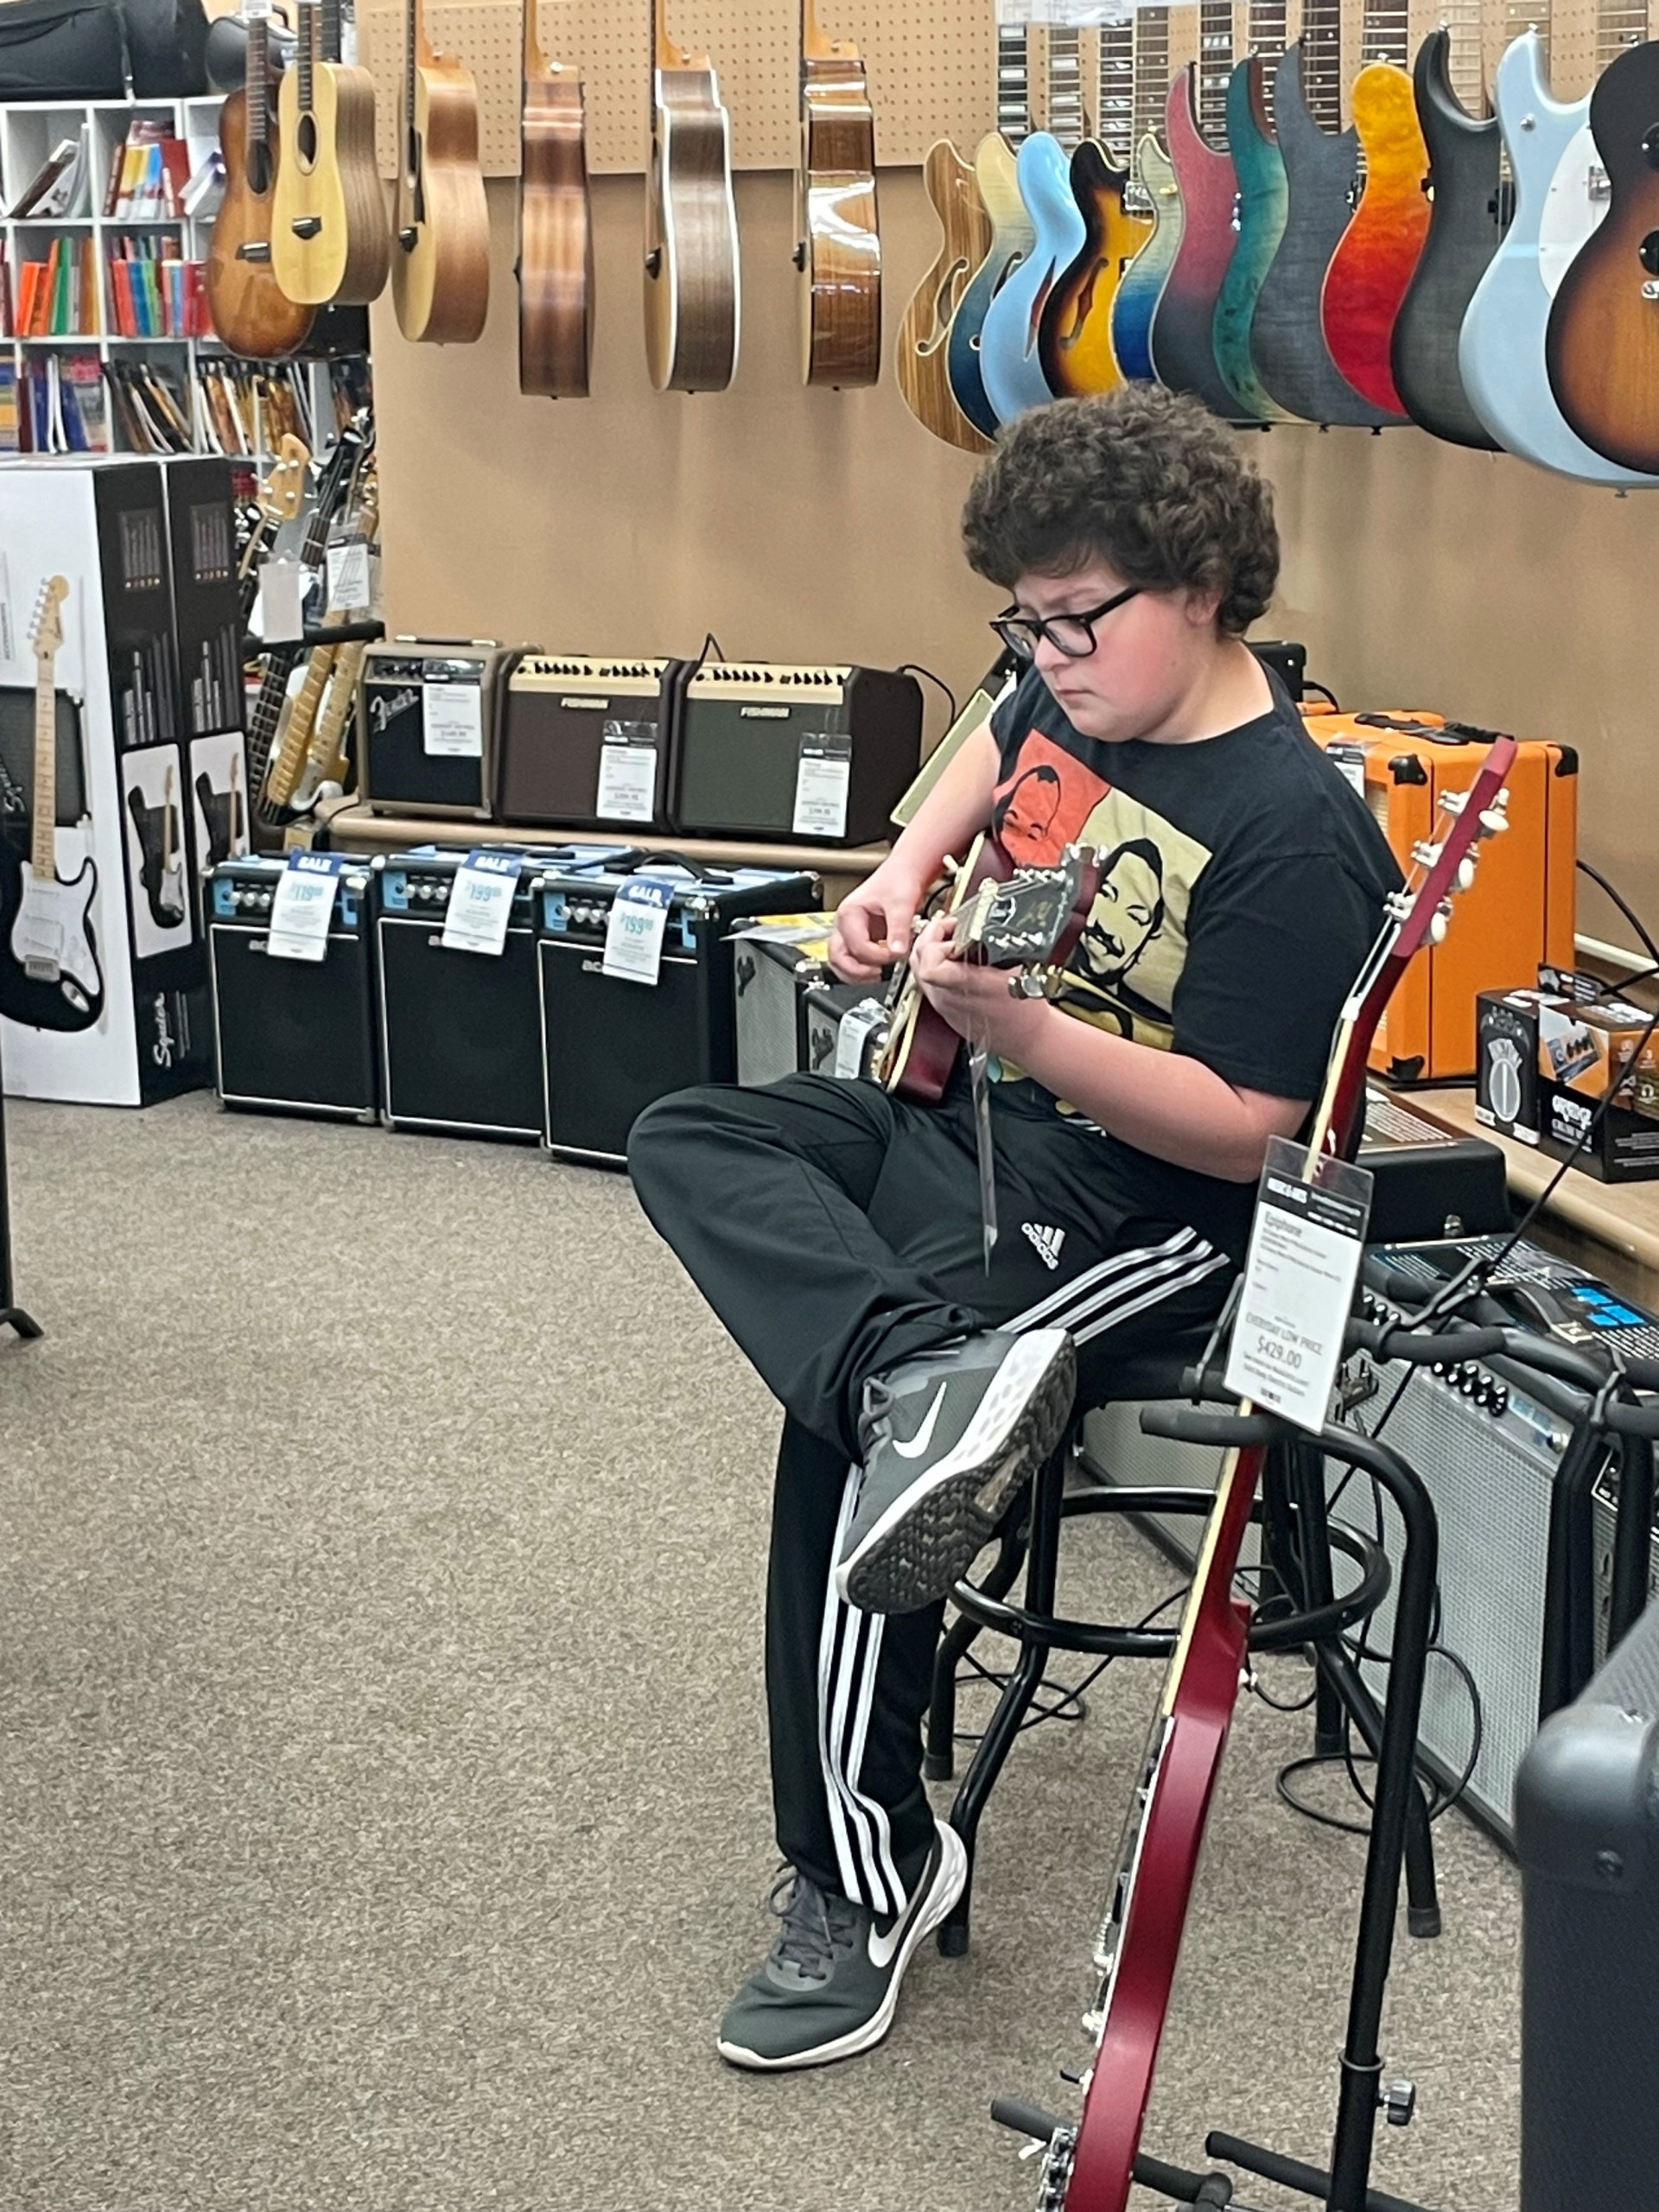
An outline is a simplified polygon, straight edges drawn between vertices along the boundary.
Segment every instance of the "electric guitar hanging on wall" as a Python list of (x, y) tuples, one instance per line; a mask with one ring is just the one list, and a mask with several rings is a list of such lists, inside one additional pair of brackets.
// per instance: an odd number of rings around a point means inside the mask
[(876, 194), (874, 123), (865, 67), (856, 46), (827, 39), (817, 21), (816, 0), (802, 0), (801, 37), (802, 153), (797, 180), (795, 266), (799, 272), (803, 378), (806, 385), (851, 387), (875, 384), (880, 375), (881, 315), (880, 251)]
[(652, 0), (652, 130), (646, 201), (645, 270), (645, 320), (648, 370), (656, 390), (717, 391), (728, 387), (736, 371), (741, 321), (740, 249), (732, 176), (730, 120), (709, 56), (691, 56), (669, 40), (665, 0)]
[(476, 79), (457, 60), (436, 54), (425, 35), (423, 0), (405, 0), (405, 67), (400, 88), (398, 126), (399, 167), (396, 195), (391, 285), (398, 326), (407, 340), (433, 343), (471, 343), (480, 338), (486, 318), (489, 296), (489, 217), (479, 155), (480, 112)]
[[(1208, 1814), (1236, 1703), (1248, 1643), (1250, 1611), (1233, 1596), (1233, 1581), (1267, 1448), (1253, 1445), (1227, 1452), (1118, 1857), (1095, 1951), (1100, 1992), (1085, 2024), (1096, 2044), (1077, 2126), (1058, 2126), (1048, 2142), (1041, 2177), (1044, 2212), (1125, 2212)], [(1389, 999), (1421, 944), (1443, 935), (1451, 895), (1471, 878), (1474, 841), (1503, 828), (1503, 780), (1517, 753), (1514, 740), (1497, 740), (1471, 789), (1442, 800), (1448, 823), (1417, 888), (1390, 899), (1389, 918), (1343, 1009), (1321, 1101), (1313, 1123), (1304, 1173), (1312, 1178), (1322, 1156), (1343, 1156), (1363, 1109), (1370, 1046)]]
[(225, 193), (213, 225), (204, 283), (214, 332), (237, 355), (271, 359), (291, 353), (309, 336), (315, 309), (290, 299), (283, 290), (272, 264), (275, 192), (280, 155), (277, 123), (270, 108), (269, 0), (246, 0), (246, 72), (245, 86), (226, 97), (221, 111), (219, 133), (226, 179)]
[(1134, 177), (1125, 197), (1126, 212), (1147, 219), (1151, 233), (1119, 281), (1111, 322), (1114, 354), (1125, 379), (1151, 381), (1155, 374), (1150, 350), (1150, 334), (1158, 302), (1179, 246), (1182, 220), (1181, 200), (1173, 167), (1157, 134), (1167, 104), (1171, 73), (1170, 9), (1162, 5), (1137, 7), (1134, 12)]
[(519, 389), (524, 392), (563, 398), (588, 394), (594, 329), (594, 290), (590, 195), (587, 166), (585, 101), (580, 73), (570, 65), (548, 60), (537, 30), (537, 0), (524, 0), (524, 45), (518, 261)]
[(276, 175), (271, 214), (271, 264), (280, 286), (289, 300), (315, 305), (368, 302), (378, 296), (389, 276), (391, 246), (386, 209), (376, 161), (374, 79), (368, 69), (340, 62), (339, 0), (298, 0), (297, 50), (278, 87), (278, 108), (283, 156)]
[(63, 639), (61, 609), (70, 587), (62, 576), (43, 582), (31, 624), (30, 642), (36, 664), (30, 855), (23, 861), (0, 838), (0, 1014), (38, 1028), (73, 1033), (95, 1026), (103, 1009), (104, 987), (91, 912), (98, 885), (97, 867), (89, 854), (68, 883), (58, 875), (55, 855), (57, 732), (55, 661)]
[(1040, 337), (1044, 312), (1057, 281), (1071, 267), (1087, 243), (1084, 219), (1071, 187), (1071, 158), (1082, 138), (1084, 120), (1078, 30), (1051, 23), (1047, 28), (1047, 128), (1025, 138), (1016, 156), (1016, 182), (1033, 232), (1029, 251), (1001, 284), (986, 311), (979, 343), (980, 366), (987, 397), (1002, 424), (1054, 397), (1045, 372)]
[(950, 385), (964, 416), (988, 439), (995, 437), (998, 415), (985, 390), (981, 361), (982, 333), (992, 302), (1034, 245), (1034, 230), (1017, 181), (1017, 150), (1030, 131), (1027, 28), (1017, 22), (999, 24), (997, 51), (997, 129), (980, 142), (974, 161), (975, 182), (992, 232), (985, 252), (970, 274), (950, 325), (947, 357)]
[(309, 450), (302, 440), (289, 433), (283, 435), (272, 467), (258, 489), (253, 520), (238, 563), (238, 585), (240, 620), (245, 630), (258, 589), (258, 567), (280, 525), (297, 517), (302, 507), (310, 458)]
[(990, 247), (991, 229), (973, 170), (949, 140), (938, 140), (929, 149), (924, 166), (924, 187), (939, 222), (943, 237), (932, 265), (912, 296), (900, 323), (895, 351), (895, 375), (904, 402), (922, 425), (946, 442), (975, 454), (988, 451), (991, 441), (969, 420), (958, 404), (950, 375), (949, 348), (953, 322), (968, 282)]
[(1100, 28), (1095, 136), (1078, 145), (1071, 158), (1071, 186), (1086, 228), (1084, 247), (1053, 286), (1041, 316), (1039, 348), (1046, 380), (1056, 396), (1076, 396), (1110, 390), (1124, 379), (1113, 345), (1113, 319), (1121, 277), (1152, 234), (1151, 219), (1129, 205), (1134, 126), (1134, 54), (1138, 11)]
[(1166, 111), (1166, 143), (1179, 188), (1183, 211), (1181, 240), (1157, 306), (1151, 334), (1151, 354), (1159, 378), (1173, 389), (1192, 392), (1224, 419), (1241, 411), (1217, 364), (1212, 335), (1216, 304), (1232, 254), (1237, 179), (1226, 140), (1227, 89), (1232, 68), (1232, 0), (1199, 0), (1199, 59), (1180, 73), (1170, 88)]
[(1226, 130), (1237, 181), (1235, 245), (1217, 299), (1211, 334), (1217, 365), (1243, 416), (1270, 421), (1287, 416), (1259, 378), (1251, 349), (1251, 331), (1261, 289), (1281, 241), (1288, 204), (1284, 165), (1271, 122), (1269, 92), (1270, 73), (1284, 49), (1287, 24), (1286, 0), (1251, 0), (1250, 15), (1251, 54), (1231, 71), (1226, 95)]

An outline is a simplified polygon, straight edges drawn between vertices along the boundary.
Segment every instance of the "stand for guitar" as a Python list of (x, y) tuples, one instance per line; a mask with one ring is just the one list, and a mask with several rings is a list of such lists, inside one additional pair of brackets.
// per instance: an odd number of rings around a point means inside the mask
[(43, 1333), (42, 1326), (16, 1301), (11, 1247), (8, 1165), (5, 1136), (3, 1077), (0, 1074), (0, 1326), (10, 1326), (22, 1340), (40, 1338)]
[[(1397, 1585), (1389, 1694), (1375, 1743), (1376, 1783), (1329, 2171), (1218, 2130), (1206, 2135), (1205, 2155), (1319, 2202), (1326, 2212), (1428, 2212), (1428, 2209), (1370, 2187), (1376, 2116), (1381, 2111), (1390, 2126), (1410, 2124), (1415, 2091), (1408, 2082), (1384, 2082), (1378, 2039), (1416, 1778), (1414, 1763), (1438, 1563), (1438, 1528), (1433, 1503), (1416, 1471), (1386, 1444), (1345, 1428), (1328, 1427), (1313, 1446), (1302, 1432), (1257, 1412), (1247, 1415), (1183, 1403), (1147, 1408), (1141, 1419), (1147, 1432), (1211, 1447), (1267, 1441), (1297, 1447), (1323, 1495), (1319, 1454), (1357, 1466), (1382, 1484), (1398, 1508), (1406, 1536)], [(1179, 2204), (1221, 2208), (1236, 2205), (1233, 2178), (1226, 2173), (1191, 2171), (1142, 2154), (1134, 2162), (1135, 2183)], [(1019, 2099), (997, 2099), (992, 2117), (1043, 2142), (1069, 2126)]]

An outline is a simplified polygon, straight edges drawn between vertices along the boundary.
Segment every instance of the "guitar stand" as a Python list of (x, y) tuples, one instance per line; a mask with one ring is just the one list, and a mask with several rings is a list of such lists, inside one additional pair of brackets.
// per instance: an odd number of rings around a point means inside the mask
[(44, 1332), (41, 1325), (16, 1301), (11, 1249), (8, 1167), (5, 1141), (3, 1083), (0, 1079), (0, 1326), (10, 1326), (22, 1340), (39, 1338)]

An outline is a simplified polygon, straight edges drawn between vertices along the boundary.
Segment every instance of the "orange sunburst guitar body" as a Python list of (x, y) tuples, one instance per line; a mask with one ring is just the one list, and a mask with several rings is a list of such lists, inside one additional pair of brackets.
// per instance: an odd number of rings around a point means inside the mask
[(1389, 63), (1372, 63), (1360, 72), (1352, 89), (1352, 118), (1364, 153), (1364, 185), (1357, 207), (1331, 259), (1322, 290), (1321, 318), (1326, 345), (1339, 372), (1372, 404), (1405, 421), (1408, 414), (1394, 382), (1390, 357), (1394, 326), (1427, 234), (1432, 208), (1421, 186), (1429, 163), (1410, 76)]
[(1086, 226), (1086, 245), (1057, 283), (1043, 313), (1039, 340), (1045, 378), (1056, 396), (1077, 396), (1108, 391), (1124, 380), (1112, 341), (1111, 325), (1120, 278), (1152, 234), (1153, 220), (1127, 210), (1123, 198), (1130, 180), (1098, 144), (1086, 140), (1071, 154), (1071, 182)]
[(585, 107), (581, 80), (573, 67), (549, 63), (536, 35), (536, 0), (524, 0), (524, 48), (519, 226), (519, 385), (521, 391), (555, 397), (583, 397), (589, 390), (594, 298), (590, 196), (586, 157)]
[(312, 307), (294, 302), (283, 292), (271, 263), (275, 192), (279, 152), (276, 118), (271, 108), (268, 41), (269, 0), (251, 0), (247, 9), (247, 70), (245, 87), (226, 98), (220, 114), (220, 141), (226, 175), (225, 194), (214, 219), (205, 275), (205, 287), (214, 332), (237, 354), (253, 359), (278, 358), (293, 353), (309, 334), (315, 315)]
[(992, 226), (978, 188), (974, 168), (948, 140), (938, 140), (928, 151), (924, 168), (924, 185), (944, 234), (935, 261), (913, 295), (901, 320), (895, 351), (895, 370), (901, 395), (916, 420), (938, 437), (974, 454), (989, 452), (992, 442), (970, 423), (957, 402), (949, 375), (949, 342), (951, 322), (965, 288), (991, 248)]

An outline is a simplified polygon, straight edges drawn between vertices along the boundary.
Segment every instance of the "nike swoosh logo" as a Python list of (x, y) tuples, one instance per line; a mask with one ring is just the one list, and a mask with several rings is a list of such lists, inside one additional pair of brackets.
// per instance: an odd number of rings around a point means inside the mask
[(923, 1422), (914, 1436), (906, 1444), (894, 1440), (892, 1448), (896, 1455), (908, 1459), (920, 1458), (928, 1448), (947, 1388), (946, 1382), (942, 1382)]
[(872, 1964), (881, 1972), (893, 1961), (919, 1907), (925, 1885), (922, 1885), (906, 1910), (885, 1936), (877, 1935), (873, 1922), (868, 1936), (868, 1951)]

